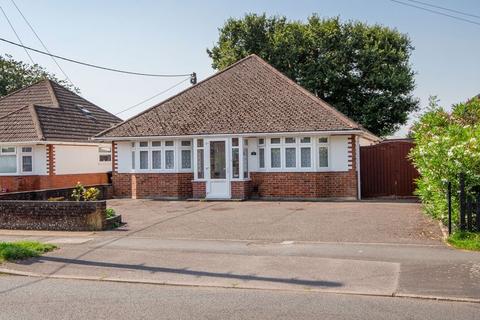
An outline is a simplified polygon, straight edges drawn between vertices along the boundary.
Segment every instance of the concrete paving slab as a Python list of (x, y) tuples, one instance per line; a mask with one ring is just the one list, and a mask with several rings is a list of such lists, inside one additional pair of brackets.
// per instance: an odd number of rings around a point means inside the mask
[(66, 238), (56, 238), (49, 240), (45, 241), (45, 243), (56, 244), (83, 244), (93, 240), (93, 238), (81, 238), (70, 237)]

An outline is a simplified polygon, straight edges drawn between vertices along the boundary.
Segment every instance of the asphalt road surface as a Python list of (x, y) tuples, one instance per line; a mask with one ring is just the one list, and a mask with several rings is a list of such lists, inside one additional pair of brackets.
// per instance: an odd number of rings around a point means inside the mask
[(450, 319), (480, 319), (480, 304), (412, 299), (305, 292), (266, 290), (253, 290), (165, 286), (155, 285), (33, 278), (0, 275), (0, 320), (15, 319), (367, 319), (371, 320), (380, 319)]

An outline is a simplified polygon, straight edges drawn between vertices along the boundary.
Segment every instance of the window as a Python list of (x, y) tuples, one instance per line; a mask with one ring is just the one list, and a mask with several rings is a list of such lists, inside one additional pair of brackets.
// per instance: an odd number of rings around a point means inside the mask
[(246, 179), (248, 178), (248, 140), (246, 139), (244, 139), (243, 156), (243, 178)]
[(296, 142), (296, 139), (291, 137), (287, 138), (285, 138), (285, 143), (287, 144), (291, 144)]
[(161, 147), (162, 143), (161, 145), (161, 141), (152, 141), (152, 147)]
[(239, 138), (232, 138), (232, 178), (236, 179), (240, 178), (240, 162), (239, 164), (240, 159), (239, 142)]
[(22, 172), (32, 172), (33, 170), (33, 152), (32, 154), (33, 148), (31, 147), (22, 147)]
[(132, 150), (131, 154), (132, 160), (131, 158), (132, 162), (132, 170), (135, 170), (135, 150)]
[(319, 143), (319, 149), (318, 147), (319, 153), (319, 167), (322, 168), (328, 168), (329, 164), (329, 152), (328, 137), (322, 137), (318, 139)]
[(191, 141), (187, 140), (185, 141), (181, 141), (181, 146), (184, 147), (190, 147), (191, 145)]
[(141, 148), (148, 147), (148, 142), (147, 141), (143, 141), (139, 143), (139, 145)]
[(165, 169), (174, 169), (174, 150), (166, 150), (165, 153)]
[(191, 150), (181, 150), (181, 157), (182, 161), (181, 168), (184, 169), (190, 169), (191, 167)]
[(148, 160), (148, 151), (140, 151), (140, 168), (141, 170), (145, 170), (149, 169)]
[(285, 163), (287, 168), (295, 168), (296, 166), (296, 148), (285, 148)]
[(259, 151), (259, 167), (261, 168), (265, 168), (265, 150), (264, 148), (260, 148)]
[(196, 161), (197, 167), (196, 169), (197, 179), (204, 179), (204, 140), (202, 139), (197, 139), (196, 146), (197, 144)]
[(17, 167), (16, 148), (14, 147), (1, 147), (0, 150), (0, 173), (16, 173), (17, 171)]
[(270, 140), (271, 144), (279, 144), (281, 143), (281, 139), (279, 138), (271, 138)]
[[(161, 169), (161, 150), (153, 150), (152, 153), (152, 169)], [(152, 144), (153, 146), (153, 143)]]
[(232, 148), (232, 178), (240, 178), (239, 173), (239, 148)]
[(303, 147), (299, 150), (301, 151), (300, 154), (301, 159), (300, 160), (302, 169), (303, 168), (310, 168), (311, 166), (311, 148), (309, 147)]
[(300, 143), (311, 143), (311, 138), (309, 137), (302, 137), (300, 141)]
[(271, 148), (271, 168), (280, 168), (281, 166), (281, 149), (279, 148)]
[(258, 140), (258, 144), (260, 145), (264, 145), (265, 143), (265, 139), (261, 138), (259, 139)]
[(111, 148), (109, 147), (100, 147), (98, 148), (99, 156), (99, 162), (111, 162), (112, 160)]
[(174, 141), (165, 141), (165, 146), (168, 146), (173, 147), (174, 145)]

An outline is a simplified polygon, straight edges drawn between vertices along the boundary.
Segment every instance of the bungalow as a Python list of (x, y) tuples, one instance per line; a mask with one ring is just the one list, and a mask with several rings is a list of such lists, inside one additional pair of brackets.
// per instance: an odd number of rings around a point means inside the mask
[(251, 197), (288, 199), (293, 198), (315, 199), (320, 198), (344, 198), (355, 199), (359, 197), (359, 145), (374, 143), (378, 138), (328, 104), (293, 82), (256, 55), (250, 55), (218, 73), (128, 120), (99, 134), (95, 139), (99, 141), (111, 141), (114, 152), (113, 179), (114, 192), (116, 196), (138, 198), (172, 198), (245, 199)]
[(120, 122), (120, 119), (54, 82), (49, 80), (43, 80), (39, 82), (12, 93), (0, 99), (0, 192), (8, 192), (70, 187), (79, 182), (89, 185), (108, 183), (108, 177), (107, 172), (112, 171), (111, 144), (104, 144), (88, 140), (94, 135)]

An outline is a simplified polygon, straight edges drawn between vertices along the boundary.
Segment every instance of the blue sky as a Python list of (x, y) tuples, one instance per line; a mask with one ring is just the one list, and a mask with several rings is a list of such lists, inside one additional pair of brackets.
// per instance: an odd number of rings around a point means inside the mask
[[(466, 23), (397, 4), (388, 0), (376, 0), (352, 1), (343, 0), (289, 1), (285, 0), (199, 1), (58, 1), (48, 0), (38, 1), (16, 0), (17, 4), (53, 53), (96, 64), (143, 72), (160, 73), (189, 73), (195, 70), (200, 80), (214, 73), (206, 49), (213, 46), (218, 36), (218, 29), (228, 17), (240, 17), (249, 12), (284, 15), (291, 19), (303, 20), (314, 12), (323, 17), (339, 16), (345, 20), (354, 19), (373, 24), (377, 23), (394, 28), (409, 35), (415, 48), (411, 61), (414, 69), (417, 73), (415, 95), (421, 99), (422, 106), (427, 105), (429, 95), (437, 95), (445, 106), (465, 100), (480, 92), (480, 26)], [(147, 78), (104, 72), (64, 62), (59, 62), (85, 98), (114, 113), (133, 105), (177, 83), (180, 79)], [(4, 9), (26, 45), (37, 48), (41, 47), (9, 0), (0, 0), (0, 4)], [(480, 15), (480, 0), (422, 0), (435, 4)], [(128, 112), (121, 114), (123, 118), (129, 117), (189, 86), (186, 82), (174, 90)], [(0, 42), (0, 54), (10, 53), (17, 59), (28, 61), (24, 51)], [(49, 58), (33, 53), (34, 60), (60, 76), (60, 72)], [(15, 37), (4, 18), (0, 15), (0, 37), (16, 41)]]

